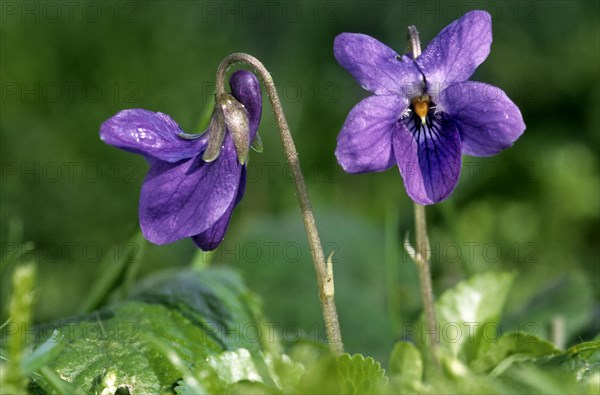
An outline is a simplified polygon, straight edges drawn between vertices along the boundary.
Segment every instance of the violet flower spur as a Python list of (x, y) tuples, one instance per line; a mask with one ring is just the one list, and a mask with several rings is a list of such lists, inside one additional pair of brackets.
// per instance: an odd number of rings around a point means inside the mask
[(421, 54), (415, 53), (413, 58), (398, 53), (375, 39), (364, 34), (342, 33), (335, 38), (334, 53), (339, 63), (351, 73), (363, 88), (375, 94), (358, 103), (350, 112), (337, 139), (336, 156), (340, 165), (349, 173), (379, 172), (398, 165), (408, 195), (417, 203), (426, 205), (442, 201), (452, 193), (458, 181), (461, 168), (461, 155), (482, 156), (493, 155), (512, 145), (526, 129), (520, 111), (501, 89), (484, 83), (467, 81), (478, 66), (488, 56), (492, 39), (490, 15), (484, 11), (472, 11), (445, 27)]
[[(202, 250), (213, 250), (222, 242), (233, 211), (244, 195), (246, 180), (245, 156), (257, 133), (262, 110), (261, 90), (258, 79), (250, 71), (240, 70), (230, 76), (230, 86), (233, 98), (228, 95), (223, 103), (242, 105), (243, 118), (248, 130), (242, 139), (236, 138), (226, 110), (216, 109), (208, 132), (201, 135), (189, 135), (184, 133), (178, 124), (166, 114), (140, 109), (123, 110), (103, 123), (100, 130), (100, 138), (106, 143), (144, 156), (150, 164), (150, 169), (143, 183), (140, 197), (139, 214), (140, 225), (145, 238), (156, 244), (166, 244), (189, 236)], [(240, 154), (240, 141), (246, 141), (245, 154)], [(215, 151), (214, 141), (219, 141)], [(217, 107), (221, 101), (217, 98)]]

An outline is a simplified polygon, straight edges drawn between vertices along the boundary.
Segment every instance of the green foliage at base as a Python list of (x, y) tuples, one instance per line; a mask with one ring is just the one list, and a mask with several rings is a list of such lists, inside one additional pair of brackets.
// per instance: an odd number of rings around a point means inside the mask
[(513, 331), (500, 333), (498, 324), (513, 275), (505, 273), (489, 273), (473, 276), (445, 292), (435, 305), (441, 330), (434, 358), (429, 341), (418, 341), (430, 335), (423, 326), (413, 334), (416, 342), (398, 342), (391, 352), (387, 372), (377, 360), (358, 354), (333, 357), (322, 344), (302, 341), (291, 346), (288, 354), (282, 353), (277, 338), (265, 338), (258, 300), (243, 284), (236, 274), (228, 270), (204, 269), (174, 271), (153, 276), (134, 286), (128, 298), (89, 314), (47, 324), (39, 329), (38, 345), (22, 359), (23, 370), (30, 377), (29, 392), (35, 394), (59, 393), (126, 394), (162, 393), (167, 394), (277, 394), (316, 393), (322, 394), (473, 393), (511, 394), (516, 393), (563, 393), (596, 394), (600, 388), (600, 341), (582, 343), (563, 351), (532, 333)]
[[(245, 330), (259, 321), (257, 300), (245, 287), (233, 272), (213, 269), (201, 272), (188, 270), (156, 275), (139, 284), (133, 290), (127, 300), (88, 314), (45, 325), (39, 329), (39, 335), (43, 342), (38, 350), (52, 342), (59, 344), (62, 350), (48, 365), (64, 380), (88, 393), (115, 393), (126, 390), (130, 393), (158, 393), (172, 390), (183, 376), (185, 370), (192, 370), (212, 365), (210, 357), (222, 356), (223, 351), (242, 348), (254, 354), (261, 349), (260, 338), (248, 338), (249, 331)], [(34, 393), (52, 393), (57, 392), (50, 381), (42, 376), (35, 376), (30, 387)], [(45, 333), (52, 333), (52, 338), (48, 340), (43, 338)]]

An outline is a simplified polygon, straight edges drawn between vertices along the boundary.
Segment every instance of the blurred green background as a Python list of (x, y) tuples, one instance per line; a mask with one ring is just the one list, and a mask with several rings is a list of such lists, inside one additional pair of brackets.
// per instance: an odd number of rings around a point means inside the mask
[[(379, 174), (347, 175), (334, 161), (336, 137), (350, 108), (367, 95), (332, 57), (333, 38), (342, 31), (367, 33), (402, 53), (408, 24), (417, 25), (424, 46), (447, 24), (472, 8), (484, 8), (494, 16), (492, 53), (471, 78), (502, 87), (522, 110), (527, 129), (514, 147), (492, 158), (465, 158), (460, 182), (451, 199), (428, 209), (435, 291), (437, 295), (472, 273), (487, 271), (515, 271), (517, 275), (502, 324), (502, 329), (531, 329), (549, 339), (553, 322), (565, 322), (564, 343), (589, 339), (600, 331), (599, 207), (600, 7), (596, 1), (509, 2), (373, 1), (231, 1), (1, 2), (1, 180), (2, 306), (6, 305), (9, 275), (15, 264), (29, 260), (39, 263), (38, 323), (76, 313), (77, 304), (101, 275), (101, 260), (115, 260), (132, 245), (127, 244), (138, 228), (137, 201), (147, 165), (142, 158), (105, 145), (98, 139), (99, 124), (122, 109), (138, 107), (168, 113), (188, 132), (198, 132), (210, 105), (215, 69), (222, 58), (233, 52), (249, 52), (264, 63), (277, 83), (306, 177), (326, 253), (335, 251), (336, 295), (346, 349), (385, 358), (395, 340), (409, 337), (406, 324), (416, 321), (421, 309), (415, 266), (401, 249), (402, 238), (412, 229), (412, 206), (396, 168)], [(260, 131), (264, 144), (264, 154), (251, 153), (247, 194), (234, 215), (223, 245), (210, 257), (198, 254), (190, 239), (160, 247), (147, 244), (139, 276), (164, 268), (211, 262), (237, 268), (262, 299), (267, 319), (280, 329), (287, 344), (301, 338), (318, 339), (324, 335), (311, 260), (273, 116), (266, 102)]]

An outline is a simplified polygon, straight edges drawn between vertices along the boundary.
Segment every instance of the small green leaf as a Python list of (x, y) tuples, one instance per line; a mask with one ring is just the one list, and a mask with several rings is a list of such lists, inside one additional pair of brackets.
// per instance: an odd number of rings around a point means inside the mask
[(317, 348), (314, 352), (302, 352), (306, 354), (313, 354), (307, 358), (311, 360), (314, 356), (321, 355), (311, 363), (306, 365), (306, 372), (302, 377), (297, 389), (291, 393), (324, 394), (380, 394), (386, 390), (388, 379), (380, 364), (370, 357), (365, 357), (358, 354), (352, 356), (345, 354), (337, 358), (328, 353), (321, 354)]
[(380, 364), (370, 357), (365, 357), (359, 354), (352, 355), (344, 354), (337, 360), (338, 374), (341, 379), (342, 389), (342, 393), (355, 394), (377, 394), (381, 393), (383, 388), (387, 385), (388, 379), (385, 375), (385, 371)]
[(304, 366), (301, 364), (293, 361), (289, 356), (284, 354), (267, 353), (263, 356), (270, 375), (277, 387), (285, 393), (291, 393), (296, 389), (305, 370)]
[[(495, 342), (482, 342), (475, 359), (471, 364), (474, 371), (479, 372), (486, 372), (495, 368), (509, 357), (517, 355), (517, 357), (513, 357), (512, 361), (520, 361), (537, 357), (555, 354), (560, 352), (549, 342), (532, 335), (520, 332), (511, 332), (503, 335)], [(503, 364), (503, 369), (507, 368), (506, 364)], [(500, 373), (495, 369), (496, 374)]]
[[(453, 288), (446, 291), (435, 304), (440, 344), (442, 351), (467, 362), (472, 360), (477, 354), (477, 350), (481, 341), (496, 338), (500, 315), (514, 277), (511, 273), (486, 273), (476, 275), (458, 284)], [(430, 339), (428, 334), (421, 328), (422, 336), (417, 336), (417, 340), (428, 343)]]
[(413, 391), (419, 386), (422, 381), (423, 373), (423, 363), (420, 351), (411, 343), (403, 342), (396, 343), (390, 356), (389, 369), (389, 375), (393, 378), (397, 378), (400, 383), (407, 385), (412, 388)]

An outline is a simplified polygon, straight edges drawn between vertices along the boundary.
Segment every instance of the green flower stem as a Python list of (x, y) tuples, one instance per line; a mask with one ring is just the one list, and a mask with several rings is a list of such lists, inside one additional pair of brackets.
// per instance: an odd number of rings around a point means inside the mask
[(431, 341), (429, 342), (433, 356), (435, 357), (439, 340), (439, 336), (434, 305), (434, 298), (430, 270), (430, 245), (427, 230), (425, 206), (416, 203), (414, 204), (415, 216), (416, 252), (413, 259), (419, 270), (420, 287), (424, 309), (426, 332), (431, 334)]
[[(417, 266), (419, 271), (420, 285), (424, 310), (426, 331), (432, 335), (429, 343), (434, 360), (436, 359), (439, 336), (435, 314), (433, 290), (430, 269), (430, 245), (427, 230), (425, 206), (416, 203), (414, 204), (415, 218), (416, 250), (413, 259)], [(421, 54), (421, 47), (418, 32), (415, 26), (408, 26), (408, 48), (414, 60)]]
[(334, 355), (339, 355), (343, 354), (343, 347), (338, 316), (334, 299), (333, 274), (330, 260), (326, 262), (317, 229), (311, 204), (295, 146), (276, 88), (271, 75), (260, 61), (250, 55), (243, 53), (233, 53), (223, 59), (217, 70), (216, 79), (216, 93), (217, 97), (225, 93), (226, 72), (231, 65), (238, 63), (242, 63), (251, 67), (258, 75), (266, 89), (275, 117), (276, 122), (279, 128), (284, 149), (296, 188), (296, 193), (303, 219), (317, 279), (317, 282), (329, 346)]

